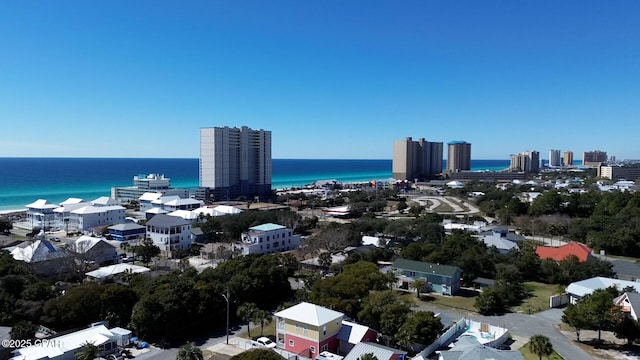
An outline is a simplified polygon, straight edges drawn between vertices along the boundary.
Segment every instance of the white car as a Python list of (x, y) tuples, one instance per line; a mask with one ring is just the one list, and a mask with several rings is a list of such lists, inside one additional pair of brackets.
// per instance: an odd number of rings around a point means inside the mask
[(259, 337), (259, 338), (254, 341), (253, 340), (253, 345), (258, 347), (267, 348), (275, 348), (276, 346), (276, 344), (268, 338), (266, 337)]

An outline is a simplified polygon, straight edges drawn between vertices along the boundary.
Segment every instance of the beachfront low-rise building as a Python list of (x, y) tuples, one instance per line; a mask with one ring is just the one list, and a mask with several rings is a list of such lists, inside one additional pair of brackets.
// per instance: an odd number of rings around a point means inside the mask
[(52, 203), (47, 200), (43, 199), (39, 199), (34, 202), (30, 204), (26, 205), (26, 214), (27, 222), (33, 228), (39, 227), (40, 228), (50, 227), (55, 221), (55, 214), (54, 210), (60, 206)]
[(233, 244), (235, 248), (241, 250), (242, 255), (257, 254), (269, 254), (297, 249), (300, 244), (300, 235), (294, 234), (293, 230), (277, 224), (268, 223), (249, 228), (249, 231), (242, 234), (240, 242)]
[(158, 246), (164, 255), (171, 256), (173, 251), (177, 249), (185, 250), (191, 248), (192, 240), (191, 223), (183, 218), (161, 214), (157, 214), (146, 222), (146, 229), (147, 237), (153, 240), (154, 245)]
[(94, 228), (107, 226), (124, 223), (126, 222), (126, 209), (120, 205), (102, 206), (89, 205), (71, 211), (69, 217), (69, 230), (74, 230), (86, 233), (92, 232)]
[(55, 225), (57, 228), (68, 230), (68, 224), (70, 220), (71, 215), (71, 211), (76, 210), (83, 207), (91, 205), (90, 203), (83, 200), (79, 198), (68, 198), (68, 199), (60, 203), (58, 208), (54, 209)]
[(175, 195), (184, 198), (189, 198), (190, 194), (188, 189), (172, 188), (170, 184), (170, 178), (166, 177), (162, 174), (141, 174), (133, 177), (133, 186), (117, 187), (113, 187), (111, 190), (111, 197), (120, 202), (128, 202), (137, 200), (146, 193), (157, 193), (163, 196)]

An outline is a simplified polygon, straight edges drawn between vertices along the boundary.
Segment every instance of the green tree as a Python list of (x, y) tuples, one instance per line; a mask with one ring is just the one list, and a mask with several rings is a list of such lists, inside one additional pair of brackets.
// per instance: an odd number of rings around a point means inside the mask
[(378, 358), (372, 353), (367, 353), (360, 356), (359, 360), (378, 360)]
[(547, 337), (542, 335), (535, 335), (529, 339), (528, 348), (530, 352), (539, 357), (539, 360), (542, 360), (542, 356), (550, 356), (553, 352), (553, 347), (551, 343)]
[(250, 323), (254, 316), (254, 314), (258, 309), (255, 303), (251, 302), (246, 302), (239, 306), (237, 310), (237, 314), (239, 318), (247, 323), (248, 329), (247, 328), (248, 335), (251, 339), (250, 330)]
[(580, 341), (580, 334), (581, 330), (590, 327), (586, 317), (584, 313), (584, 309), (573, 304), (568, 304), (562, 316), (562, 321), (566, 324), (573, 328), (576, 334), (576, 338), (579, 343)]
[(331, 266), (332, 262), (332, 257), (330, 252), (323, 252), (319, 255), (318, 260), (318, 262), (321, 267), (326, 270)]
[(253, 312), (252, 319), (255, 325), (256, 324), (260, 324), (261, 328), (261, 336), (265, 335), (264, 334), (264, 326), (272, 322), (273, 318), (270, 312), (262, 309), (258, 309)]
[(92, 343), (87, 342), (82, 345), (82, 347), (75, 353), (74, 358), (77, 360), (93, 360), (97, 359), (100, 355), (100, 348)]
[(418, 311), (409, 315), (405, 323), (400, 328), (396, 336), (397, 343), (409, 349), (413, 344), (430, 345), (440, 335), (443, 329), (443, 326), (439, 318), (435, 316), (433, 312), (429, 311)]
[(2, 218), (0, 218), (0, 233), (8, 234), (13, 228), (12, 222), (10, 220)]
[(498, 314), (504, 312), (505, 307), (500, 294), (492, 288), (485, 288), (476, 299), (474, 306), (480, 314), (485, 315), (489, 315)]
[(38, 327), (30, 321), (20, 321), (15, 324), (11, 327), (10, 335), (11, 339), (18, 340), (25, 340), (34, 339)]
[(599, 289), (579, 300), (577, 305), (583, 312), (590, 328), (598, 331), (598, 342), (601, 342), (601, 331), (612, 329), (620, 309), (613, 306), (614, 295), (606, 289)]
[(411, 286), (417, 293), (417, 297), (419, 300), (421, 291), (425, 290), (426, 285), (427, 283), (425, 279), (423, 278), (415, 278), (413, 282), (412, 281)]
[(182, 346), (181, 346), (176, 356), (176, 360), (203, 360), (204, 356), (202, 350), (196, 346), (193, 342), (188, 342)]
[(153, 240), (151, 238), (147, 238), (142, 241), (142, 245), (134, 246), (134, 253), (140, 256), (143, 262), (147, 265), (151, 262), (152, 258), (160, 254), (160, 248), (153, 244)]
[(246, 351), (232, 357), (231, 356), (231, 360), (281, 360), (283, 359), (280, 355), (275, 352), (271, 350), (263, 349), (255, 349), (253, 350)]
[(638, 322), (627, 316), (622, 316), (616, 323), (614, 328), (614, 332), (616, 337), (627, 340), (627, 346), (631, 346), (636, 339), (640, 338), (640, 325)]

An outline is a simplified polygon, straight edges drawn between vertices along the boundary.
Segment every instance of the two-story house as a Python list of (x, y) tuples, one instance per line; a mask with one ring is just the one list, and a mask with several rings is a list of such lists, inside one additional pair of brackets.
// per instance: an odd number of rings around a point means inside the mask
[(126, 209), (119, 205), (97, 205), (99, 206), (92, 205), (86, 206), (71, 211), (69, 215), (69, 229), (74, 229), (83, 232), (89, 232), (92, 228), (97, 227), (125, 223), (126, 213)]
[(184, 219), (164, 214), (158, 214), (146, 222), (146, 231), (147, 237), (153, 240), (154, 245), (158, 246), (163, 254), (171, 256), (171, 250), (182, 249), (190, 249), (192, 241), (191, 223)]
[(327, 308), (310, 303), (303, 302), (276, 313), (276, 343), (279, 347), (291, 352), (307, 357), (315, 358), (320, 352), (327, 351), (337, 353), (339, 345), (339, 340), (337, 336), (342, 327), (342, 321), (344, 314)]
[(270, 223), (249, 228), (249, 231), (242, 234), (240, 242), (233, 244), (235, 248), (241, 250), (243, 255), (256, 254), (267, 254), (293, 250), (298, 248), (300, 244), (300, 235), (294, 234), (293, 230), (281, 225)]
[(445, 295), (454, 295), (459, 291), (462, 274), (462, 270), (458, 267), (403, 259), (396, 259), (391, 267), (398, 278), (398, 285), (400, 289), (411, 290), (411, 285), (416, 279), (421, 278), (426, 280), (426, 286), (424, 290), (439, 293)]

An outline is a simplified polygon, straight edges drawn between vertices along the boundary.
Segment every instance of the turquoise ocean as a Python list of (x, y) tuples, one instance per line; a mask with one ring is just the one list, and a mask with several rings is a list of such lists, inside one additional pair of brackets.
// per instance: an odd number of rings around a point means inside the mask
[[(147, 174), (162, 174), (171, 179), (172, 188), (197, 188), (199, 184), (199, 159), (80, 158), (0, 158), (0, 210), (20, 209), (38, 199), (45, 199), (53, 203), (59, 203), (71, 197), (92, 200), (101, 196), (110, 196), (112, 186), (132, 186), (134, 175)], [(298, 159), (273, 159), (272, 188), (277, 189), (303, 186), (319, 180), (335, 179), (345, 183), (373, 181), (391, 179), (392, 160), (340, 160)], [(509, 167), (509, 160), (472, 160), (472, 170), (502, 170)]]

